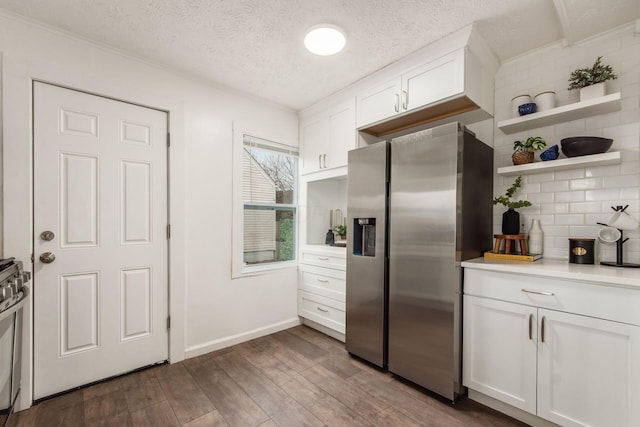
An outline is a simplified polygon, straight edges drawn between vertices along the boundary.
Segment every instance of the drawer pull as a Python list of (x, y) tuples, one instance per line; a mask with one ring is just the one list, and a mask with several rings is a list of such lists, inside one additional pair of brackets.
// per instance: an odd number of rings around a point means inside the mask
[(325, 280), (323, 279), (317, 278), (317, 282), (318, 281), (322, 283), (329, 283), (329, 280)]
[(329, 261), (329, 258), (327, 257), (318, 257), (318, 260), (323, 261)]
[(330, 310), (323, 309), (319, 307), (316, 307), (318, 311), (325, 313), (328, 313), (329, 311)]
[(541, 342), (544, 343), (545, 341), (545, 317), (543, 316), (541, 320)]
[(529, 339), (532, 340), (533, 338), (533, 314), (530, 314), (529, 317)]
[(554, 296), (554, 293), (544, 291), (540, 291), (527, 289), (521, 289), (522, 292), (535, 294), (549, 296)]

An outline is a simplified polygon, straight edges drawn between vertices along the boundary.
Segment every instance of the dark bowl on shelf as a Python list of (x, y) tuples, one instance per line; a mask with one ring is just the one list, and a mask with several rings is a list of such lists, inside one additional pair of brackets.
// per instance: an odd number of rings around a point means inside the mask
[(613, 143), (613, 139), (600, 137), (580, 136), (575, 137), (565, 138), (561, 140), (562, 152), (568, 157), (576, 157), (580, 156), (604, 153), (610, 149)]
[(536, 103), (526, 103), (519, 106), (518, 107), (518, 111), (521, 116), (530, 114), (536, 112), (537, 107)]
[(550, 147), (546, 150), (541, 153), (539, 157), (542, 161), (546, 161), (555, 160), (559, 157), (559, 149), (557, 144)]

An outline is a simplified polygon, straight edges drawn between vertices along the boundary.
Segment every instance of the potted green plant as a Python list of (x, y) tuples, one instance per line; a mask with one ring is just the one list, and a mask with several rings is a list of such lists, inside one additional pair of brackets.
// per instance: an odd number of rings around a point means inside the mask
[(514, 165), (518, 165), (522, 164), (531, 163), (534, 161), (534, 152), (542, 149), (546, 147), (546, 143), (543, 138), (537, 136), (528, 138), (523, 142), (518, 140), (514, 142), (514, 152), (512, 156), (512, 160)]
[(518, 176), (514, 182), (506, 191), (504, 195), (494, 197), (492, 201), (493, 205), (502, 204), (509, 209), (503, 213), (502, 228), (502, 234), (509, 235), (514, 235), (519, 234), (520, 224), (519, 213), (515, 209), (523, 207), (527, 207), (532, 205), (530, 201), (524, 200), (511, 201), (511, 199), (521, 186), (522, 176)]
[(338, 225), (334, 227), (334, 231), (343, 241), (346, 237), (347, 229), (346, 225)]
[(569, 83), (569, 90), (580, 89), (580, 101), (581, 101), (605, 95), (605, 86), (604, 82), (617, 79), (617, 76), (610, 65), (605, 65), (601, 63), (602, 56), (599, 56), (593, 66), (588, 68), (576, 69), (570, 74)]

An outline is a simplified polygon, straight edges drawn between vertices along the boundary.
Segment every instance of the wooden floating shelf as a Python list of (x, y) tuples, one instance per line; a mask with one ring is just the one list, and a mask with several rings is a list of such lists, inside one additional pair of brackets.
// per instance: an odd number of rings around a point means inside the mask
[(618, 111), (621, 109), (621, 95), (619, 91), (617, 93), (566, 105), (535, 113), (498, 122), (497, 127), (502, 130), (505, 134), (510, 134), (522, 131), (556, 124), (588, 117)]
[(620, 152), (610, 152), (605, 153), (546, 161), (537, 162), (515, 166), (502, 167), (497, 169), (497, 174), (507, 176), (536, 173), (573, 169), (582, 167), (612, 165), (621, 163), (621, 157)]

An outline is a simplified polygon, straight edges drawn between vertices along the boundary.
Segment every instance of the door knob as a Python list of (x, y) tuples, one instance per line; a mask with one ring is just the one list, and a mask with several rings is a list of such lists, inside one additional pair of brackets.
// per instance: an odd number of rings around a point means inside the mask
[(42, 263), (49, 264), (55, 261), (55, 256), (53, 253), (49, 252), (44, 252), (46, 253), (41, 254), (39, 258)]

